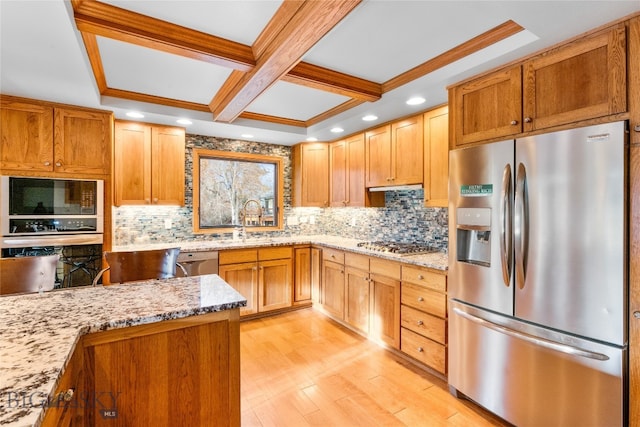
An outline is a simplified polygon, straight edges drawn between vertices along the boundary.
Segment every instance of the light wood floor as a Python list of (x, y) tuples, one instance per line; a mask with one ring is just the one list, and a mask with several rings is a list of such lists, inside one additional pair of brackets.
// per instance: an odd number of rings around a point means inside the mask
[(450, 395), (445, 382), (357, 335), (312, 309), (306, 309), (275, 316), (241, 323), (241, 402), (243, 426), (341, 426), (461, 426), (468, 427), (505, 425), (471, 402), (457, 399)]

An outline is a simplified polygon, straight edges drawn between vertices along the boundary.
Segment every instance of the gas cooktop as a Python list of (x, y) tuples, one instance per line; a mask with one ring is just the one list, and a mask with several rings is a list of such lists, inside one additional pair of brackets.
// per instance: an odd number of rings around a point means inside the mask
[(436, 252), (440, 249), (420, 243), (394, 242), (384, 241), (370, 241), (366, 242), (360, 242), (356, 246), (376, 252), (382, 252), (393, 253), (399, 255), (412, 255)]

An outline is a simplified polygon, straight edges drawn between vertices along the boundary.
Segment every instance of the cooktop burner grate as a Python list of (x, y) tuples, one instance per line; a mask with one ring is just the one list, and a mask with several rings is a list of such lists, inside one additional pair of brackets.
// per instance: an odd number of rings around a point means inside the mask
[(357, 246), (371, 251), (392, 253), (400, 255), (413, 255), (435, 252), (439, 249), (424, 244), (418, 243), (393, 242), (383, 241), (369, 241), (367, 242), (361, 242), (357, 244)]

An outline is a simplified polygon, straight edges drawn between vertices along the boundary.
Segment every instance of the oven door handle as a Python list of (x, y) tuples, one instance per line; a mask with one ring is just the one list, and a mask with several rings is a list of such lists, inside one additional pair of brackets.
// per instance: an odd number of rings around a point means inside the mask
[(103, 234), (77, 234), (75, 235), (52, 235), (26, 236), (2, 237), (0, 241), (0, 248), (17, 248), (39, 246), (55, 246), (78, 245), (99, 244), (103, 244)]

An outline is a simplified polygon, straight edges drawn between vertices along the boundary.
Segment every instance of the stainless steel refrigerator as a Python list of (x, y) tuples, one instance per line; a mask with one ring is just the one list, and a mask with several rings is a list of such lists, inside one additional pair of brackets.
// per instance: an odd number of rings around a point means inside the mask
[(626, 122), (615, 122), (454, 150), (450, 152), (449, 253), (449, 385), (453, 395), (461, 393), (517, 426), (621, 426), (625, 424), (627, 369), (627, 263), (625, 186), (627, 165)]

